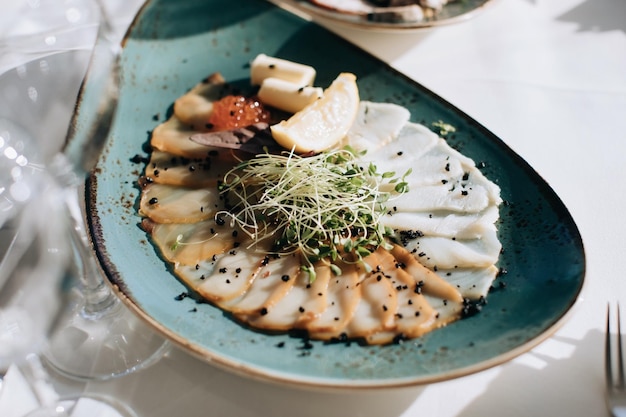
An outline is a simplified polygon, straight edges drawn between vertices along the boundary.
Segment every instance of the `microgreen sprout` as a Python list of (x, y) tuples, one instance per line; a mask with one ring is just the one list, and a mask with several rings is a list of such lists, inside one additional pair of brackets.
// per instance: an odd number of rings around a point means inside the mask
[(444, 122), (442, 120), (438, 120), (438, 121), (432, 123), (433, 128), (437, 129), (439, 135), (443, 137), (447, 136), (448, 134), (456, 132), (456, 128), (452, 125)]
[[(270, 239), (274, 250), (280, 253), (300, 252), (303, 256), (302, 270), (309, 274), (310, 281), (315, 279), (314, 263), (321, 261), (329, 265), (335, 274), (342, 273), (336, 261), (359, 262), (379, 246), (388, 247), (387, 237), (392, 231), (379, 224), (380, 217), (386, 213), (385, 203), (394, 195), (408, 191), (408, 185), (405, 179), (410, 171), (399, 178), (392, 172), (379, 173), (375, 165), (359, 160), (363, 154), (348, 148), (308, 156), (300, 156), (293, 153), (275, 154), (261, 154), (252, 159), (243, 161), (226, 174), (220, 189), (228, 210), (217, 214), (231, 217), (231, 226), (237, 226), (257, 242)], [(392, 192), (381, 191), (380, 186), (385, 183), (392, 184)]]
[(176, 251), (181, 243), (182, 243), (183, 236), (184, 235), (180, 234), (178, 236), (177, 234), (176, 240), (172, 244), (170, 248), (171, 251)]

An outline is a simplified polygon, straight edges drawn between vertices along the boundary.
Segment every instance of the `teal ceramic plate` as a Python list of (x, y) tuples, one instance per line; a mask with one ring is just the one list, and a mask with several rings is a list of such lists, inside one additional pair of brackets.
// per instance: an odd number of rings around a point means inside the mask
[[(585, 256), (578, 230), (564, 205), (546, 183), (526, 163), (493, 134), (448, 103), (385, 64), (319, 26), (262, 0), (237, 0), (236, 4), (213, 0), (153, 0), (144, 5), (125, 40), (122, 64), (123, 78), (116, 121), (109, 142), (90, 181), (86, 196), (89, 220), (98, 256), (108, 278), (128, 305), (166, 337), (189, 352), (222, 367), (257, 378), (312, 387), (386, 387), (422, 384), (462, 376), (505, 362), (551, 336), (576, 301), (584, 280)], [(315, 66), (318, 70), (317, 85), (328, 85), (341, 70), (356, 73), (362, 99), (396, 102), (411, 109), (413, 120), (429, 126), (440, 119), (457, 127), (449, 143), (484, 166), (483, 172), (500, 185), (507, 204), (502, 206), (499, 233), (505, 249), (498, 265), (508, 272), (497, 280), (505, 284), (492, 291), (482, 312), (415, 340), (388, 346), (368, 346), (309, 342), (287, 335), (269, 335), (246, 329), (209, 304), (197, 304), (192, 298), (176, 299), (187, 290), (170, 272), (139, 225), (137, 179), (144, 166), (133, 161), (134, 155), (145, 155), (150, 131), (167, 117), (174, 100), (208, 74), (219, 71), (232, 81), (248, 84), (249, 62), (260, 52)]]
[[(406, 32), (410, 31), (462, 22), (472, 18), (482, 11), (488, 5), (495, 0), (451, 0), (439, 11), (434, 14), (417, 18), (409, 12), (402, 13), (385, 11), (383, 7), (373, 8), (369, 12), (349, 13), (320, 6), (309, 0), (271, 0), (277, 4), (289, 8), (321, 21), (360, 29), (389, 32)], [(337, 0), (338, 4), (343, 0)]]

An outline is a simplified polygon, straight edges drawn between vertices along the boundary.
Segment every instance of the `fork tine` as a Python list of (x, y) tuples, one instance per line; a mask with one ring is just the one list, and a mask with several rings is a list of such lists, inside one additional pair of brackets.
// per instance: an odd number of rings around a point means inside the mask
[(613, 389), (612, 365), (611, 344), (611, 340), (610, 327), (611, 329), (610, 320), (610, 304), (607, 304), (606, 330), (605, 333), (605, 374), (606, 384), (609, 389)]
[(621, 333), (620, 312), (619, 303), (617, 306), (617, 332), (618, 366), (618, 385), (619, 389), (624, 388), (624, 374), (623, 357), (622, 342)]

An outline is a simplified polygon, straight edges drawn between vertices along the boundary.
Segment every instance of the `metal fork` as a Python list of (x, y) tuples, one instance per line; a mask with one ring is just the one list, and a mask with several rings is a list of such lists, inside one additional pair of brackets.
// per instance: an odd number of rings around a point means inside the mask
[[(605, 372), (607, 391), (607, 404), (611, 412), (613, 417), (626, 417), (626, 393), (625, 374), (621, 335), (620, 311), (618, 303), (617, 310), (617, 330), (616, 334), (617, 342), (617, 348), (613, 350), (611, 338), (611, 309), (609, 304), (607, 307), (607, 316), (605, 342)], [(617, 365), (614, 370), (613, 358), (617, 359)], [(615, 378), (614, 371), (617, 371), (617, 378)]]

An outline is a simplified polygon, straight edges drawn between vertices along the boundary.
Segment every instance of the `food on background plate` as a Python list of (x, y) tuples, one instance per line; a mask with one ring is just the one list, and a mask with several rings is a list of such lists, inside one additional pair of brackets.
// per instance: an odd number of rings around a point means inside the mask
[(343, 13), (364, 16), (369, 20), (383, 22), (416, 22), (435, 17), (445, 5), (454, 0), (309, 0), (309, 2), (319, 7)]
[[(232, 90), (221, 74), (212, 75), (175, 101), (172, 117), (155, 128), (151, 138), (152, 154), (140, 180), (142, 225), (177, 277), (202, 298), (224, 310), (246, 326), (271, 332), (304, 331), (310, 338), (324, 340), (362, 340), (373, 345), (418, 337), (462, 317), (483, 301), (498, 271), (496, 265), (501, 249), (496, 227), (501, 199), (499, 187), (485, 177), (470, 159), (455, 150), (442, 138), (424, 126), (410, 121), (409, 110), (398, 105), (360, 100), (355, 75), (342, 72), (326, 90), (314, 86), (314, 68), (260, 54), (251, 66), (251, 81), (262, 92), (265, 83), (280, 80), (284, 86), (274, 90), (270, 105), (258, 96), (242, 96)], [(319, 89), (314, 100), (295, 103), (293, 92), (305, 87)], [(287, 105), (281, 105), (281, 93)]]

